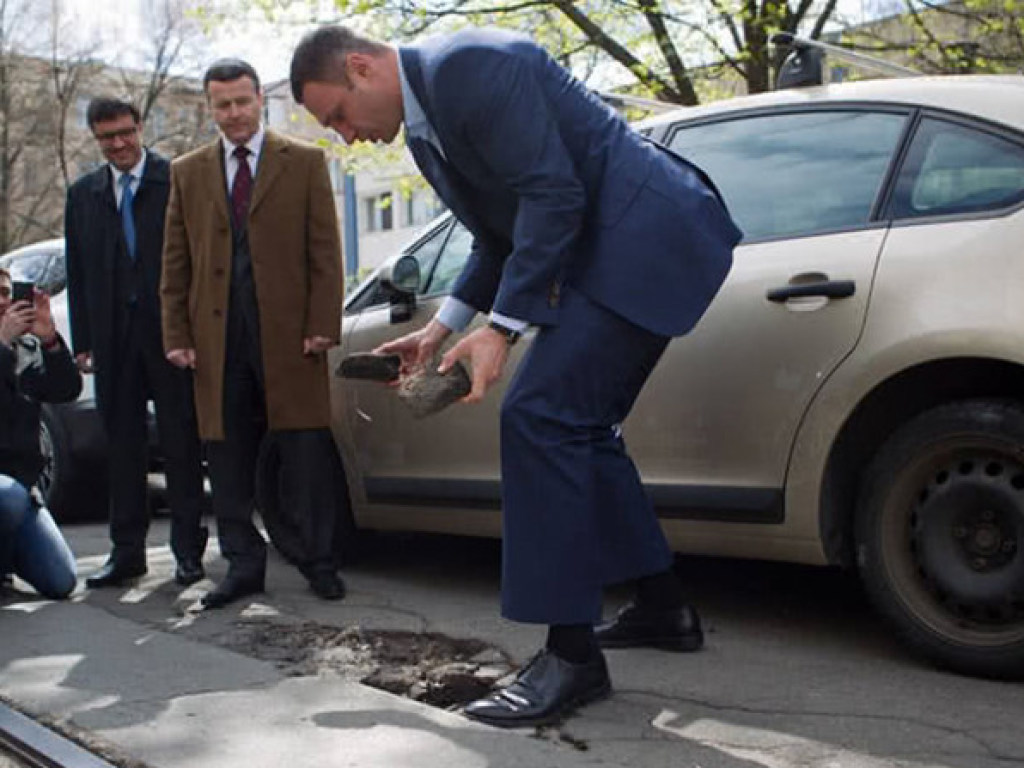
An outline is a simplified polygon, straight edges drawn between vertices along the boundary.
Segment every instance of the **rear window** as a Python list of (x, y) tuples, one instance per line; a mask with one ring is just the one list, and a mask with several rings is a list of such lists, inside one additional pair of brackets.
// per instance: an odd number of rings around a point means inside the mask
[(1024, 147), (1010, 140), (982, 130), (934, 118), (925, 118), (918, 128), (900, 176), (893, 202), (893, 217), (899, 219), (993, 211), (1015, 205), (1024, 200)]

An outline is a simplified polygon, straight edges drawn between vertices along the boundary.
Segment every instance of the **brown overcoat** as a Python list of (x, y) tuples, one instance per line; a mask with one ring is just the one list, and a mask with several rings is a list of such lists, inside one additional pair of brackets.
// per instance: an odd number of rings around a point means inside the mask
[[(320, 335), (336, 342), (340, 339), (343, 286), (340, 237), (329, 175), (322, 150), (267, 130), (257, 169), (249, 210), (249, 245), (260, 320), (268, 425), (271, 430), (323, 428), (330, 424), (329, 383), (325, 355), (303, 356), (303, 339)], [(225, 345), (231, 273), (232, 241), (222, 143), (219, 139), (172, 162), (171, 188), (166, 221), (161, 288), (164, 350), (195, 349), (195, 396), (200, 436), (205, 440), (224, 439), (223, 413)]]

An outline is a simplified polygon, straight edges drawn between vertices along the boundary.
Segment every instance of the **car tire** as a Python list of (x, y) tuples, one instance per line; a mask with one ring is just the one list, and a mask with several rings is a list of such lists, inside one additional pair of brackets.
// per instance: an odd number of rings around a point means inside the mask
[(37, 484), (46, 502), (48, 508), (57, 520), (67, 520), (72, 516), (69, 502), (73, 497), (73, 485), (75, 474), (68, 432), (58, 413), (46, 405), (41, 408), (40, 431), (40, 447), (44, 462)]
[[(301, 566), (306, 560), (305, 548), (302, 542), (301, 529), (297, 520), (289, 514), (291, 507), (283, 497), (281, 487), (281, 462), (279, 446), (273, 435), (268, 435), (261, 448), (257, 464), (256, 503), (270, 541), (282, 556), (293, 566)], [(328, 451), (330, 470), (335, 483), (335, 496), (337, 500), (332, 550), (335, 558), (335, 564), (339, 567), (351, 560), (357, 534), (352, 515), (343, 465), (332, 443), (332, 450)]]
[(1024, 408), (1012, 401), (974, 400), (948, 404), (925, 412), (898, 428), (870, 463), (862, 482), (856, 524), (858, 569), (870, 599), (909, 645), (940, 666), (966, 674), (1011, 680), (1024, 676)]

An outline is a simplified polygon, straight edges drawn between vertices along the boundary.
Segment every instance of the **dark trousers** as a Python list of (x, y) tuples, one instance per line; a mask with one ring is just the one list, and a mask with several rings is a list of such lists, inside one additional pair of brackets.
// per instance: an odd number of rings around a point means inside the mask
[(551, 624), (591, 624), (600, 619), (603, 586), (663, 571), (671, 566), (671, 553), (635, 466), (626, 452), (620, 427), (668, 343), (667, 338), (647, 332), (572, 290), (564, 290), (559, 325), (541, 329), (518, 369), (502, 404), (501, 439), (503, 518), (502, 613), (514, 621)]
[(158, 337), (147, 338), (140, 324), (129, 320), (118, 357), (114, 402), (107, 406), (106, 422), (109, 445), (110, 529), (114, 559), (144, 563), (146, 536), (150, 520), (147, 490), (148, 453), (147, 416), (149, 399), (154, 403), (160, 448), (164, 458), (168, 497), (171, 513), (171, 548), (177, 559), (201, 557), (205, 539), (201, 526), (204, 499), (200, 444), (195, 419), (191, 374), (174, 367), (166, 360)]
[(260, 354), (251, 337), (233, 326), (229, 336), (225, 365), (223, 408), (225, 439), (206, 443), (220, 547), (232, 574), (241, 578), (262, 578), (265, 570), (266, 543), (253, 523), (257, 462), (263, 440), (274, 440), (280, 453), (281, 495), (300, 524), (306, 557), (302, 568), (309, 573), (319, 570), (334, 570), (332, 546), (335, 502), (335, 494), (327, 450), (334, 450), (328, 429), (276, 430), (267, 434), (264, 377)]

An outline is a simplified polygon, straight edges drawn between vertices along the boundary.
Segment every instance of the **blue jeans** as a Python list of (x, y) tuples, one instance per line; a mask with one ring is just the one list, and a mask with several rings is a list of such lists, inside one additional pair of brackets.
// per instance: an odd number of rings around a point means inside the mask
[(0, 573), (13, 573), (28, 583), (42, 595), (51, 599), (64, 599), (74, 590), (76, 583), (76, 567), (74, 557), (48, 510), (36, 506), (26, 488), (18, 482), (5, 475), (0, 475)]

